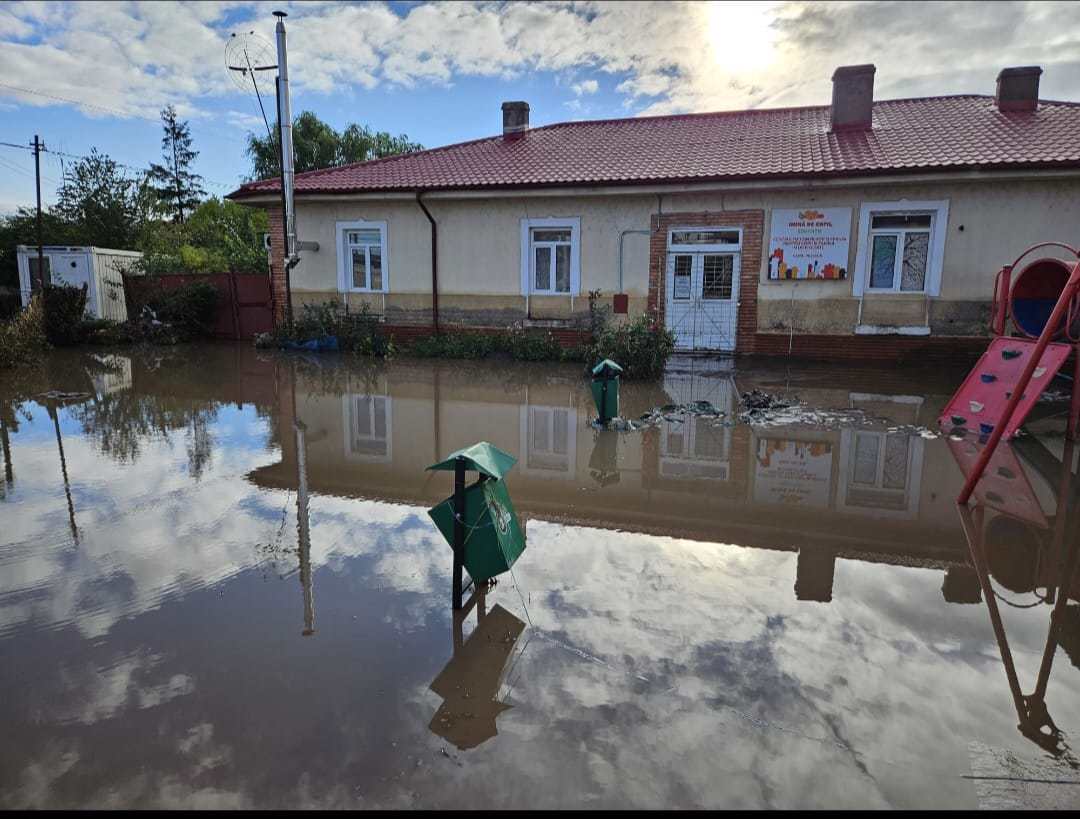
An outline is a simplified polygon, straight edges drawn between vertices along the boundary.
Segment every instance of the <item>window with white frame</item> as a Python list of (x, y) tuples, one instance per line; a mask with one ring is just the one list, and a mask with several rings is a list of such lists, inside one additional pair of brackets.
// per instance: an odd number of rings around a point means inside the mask
[(533, 293), (569, 293), (572, 240), (572, 232), (570, 228), (531, 228), (532, 289)]
[(948, 207), (948, 202), (901, 202), (891, 203), (866, 203), (860, 210), (860, 243), (857, 251), (855, 293), (903, 293), (939, 295)]
[(387, 230), (385, 222), (359, 222), (338, 222), (339, 262), (339, 292), (387, 292)]
[(579, 218), (562, 219), (522, 219), (522, 294), (557, 295), (569, 295), (580, 291), (579, 275), (580, 256), (579, 233)]
[(876, 213), (871, 215), (870, 241), (869, 290), (912, 292), (924, 292), (926, 288), (930, 240), (933, 223), (933, 215), (929, 213)]

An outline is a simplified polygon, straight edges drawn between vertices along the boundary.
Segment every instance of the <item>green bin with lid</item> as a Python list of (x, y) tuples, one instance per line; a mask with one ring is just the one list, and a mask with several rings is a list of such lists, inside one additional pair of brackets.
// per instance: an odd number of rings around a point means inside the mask
[(619, 416), (619, 376), (623, 372), (623, 368), (615, 362), (609, 359), (605, 359), (592, 368), (591, 392), (598, 412), (598, 419), (600, 424), (605, 426), (610, 420)]

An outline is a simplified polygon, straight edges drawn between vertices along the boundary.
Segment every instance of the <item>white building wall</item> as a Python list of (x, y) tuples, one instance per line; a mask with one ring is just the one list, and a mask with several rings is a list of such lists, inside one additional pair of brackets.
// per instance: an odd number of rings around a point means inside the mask
[[(792, 190), (665, 193), (659, 201), (656, 194), (518, 196), (453, 199), (430, 195), (424, 199), (438, 224), (440, 309), (470, 310), (489, 306), (522, 313), (520, 224), (523, 218), (575, 217), (581, 220), (581, 287), (575, 298), (574, 311), (588, 309), (584, 296), (592, 289), (608, 295), (619, 291), (619, 235), (626, 230), (649, 230), (651, 216), (658, 213), (759, 209), (763, 211), (762, 258), (758, 259), (759, 329), (781, 330), (790, 319), (802, 330), (851, 332), (858, 303), (852, 288), (858, 243), (859, 209), (862, 203), (907, 200), (948, 200), (949, 206), (940, 294), (935, 309), (967, 308), (957, 332), (973, 331), (978, 323), (971, 316), (989, 301), (996, 272), (1034, 242), (1053, 240), (1080, 244), (1080, 177), (1038, 180), (949, 181), (926, 183), (853, 184), (844, 187)], [(408, 199), (317, 201), (298, 200), (298, 230), (301, 239), (319, 241), (319, 252), (303, 252), (303, 263), (292, 272), (292, 290), (302, 299), (337, 295), (337, 221), (387, 221), (389, 237), (388, 294), (380, 306), (406, 303), (416, 309), (430, 309), (431, 277), (430, 224), (415, 201)], [(847, 281), (768, 281), (766, 260), (772, 209), (807, 207), (850, 207), (852, 220)], [(631, 313), (644, 308), (649, 284), (649, 236), (631, 234), (625, 238), (622, 291), (631, 296)], [(872, 309), (903, 324), (926, 307), (922, 296), (868, 296)], [(570, 305), (566, 296), (539, 299), (548, 306)], [(789, 311), (782, 303), (803, 305)]]

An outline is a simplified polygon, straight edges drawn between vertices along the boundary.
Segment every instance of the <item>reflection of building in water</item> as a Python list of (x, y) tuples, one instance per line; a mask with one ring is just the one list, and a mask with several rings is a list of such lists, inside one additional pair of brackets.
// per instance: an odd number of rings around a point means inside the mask
[(342, 396), (344, 409), (345, 453), (349, 459), (377, 462), (389, 462), (392, 457), (392, 416), (391, 399), (384, 395), (349, 394)]
[(572, 479), (576, 478), (578, 414), (575, 407), (538, 406), (530, 404), (520, 406), (520, 428), (521, 434), (519, 467), (525, 473), (535, 477)]
[[(792, 581), (799, 599), (830, 601), (836, 560), (860, 560), (918, 567), (941, 573), (946, 600), (978, 599), (952, 501), (961, 476), (944, 443), (887, 429), (934, 416), (937, 408), (906, 397), (852, 394), (848, 389), (799, 389), (799, 397), (812, 406), (860, 409), (889, 421), (855, 429), (801, 425), (723, 426), (706, 416), (629, 433), (598, 434), (586, 425), (591, 399), (585, 379), (548, 367), (528, 376), (471, 364), (403, 361), (370, 372), (363, 385), (327, 391), (325, 376), (299, 374), (295, 383), (297, 416), (307, 426), (308, 476), (312, 491), (429, 507), (442, 498), (440, 486), (423, 469), (453, 450), (484, 439), (518, 456), (520, 464), (507, 479), (521, 517), (800, 553)], [(684, 366), (665, 377), (664, 388), (628, 382), (622, 386), (621, 414), (631, 418), (665, 405), (707, 400), (730, 418), (738, 413), (738, 393), (729, 370), (689, 371)], [(282, 463), (257, 469), (250, 477), (259, 485), (296, 489), (295, 436), (278, 434)]]
[(753, 484), (754, 500), (762, 504), (776, 504), (817, 508), (830, 508), (834, 495), (834, 445), (829, 440), (802, 440), (786, 437), (756, 437)]
[(723, 415), (722, 419), (705, 415), (685, 414), (676, 419), (664, 417), (660, 425), (660, 450), (659, 475), (664, 478), (708, 479), (725, 481), (730, 478), (730, 453), (732, 442), (732, 422), (738, 411), (737, 393), (729, 361), (718, 367), (716, 362), (689, 360), (682, 367), (665, 374), (664, 389), (675, 405), (687, 405), (706, 402)]
[(429, 723), (430, 730), (462, 749), (474, 748), (497, 734), (496, 717), (511, 706), (499, 701), (499, 692), (517, 641), (525, 627), (524, 623), (498, 604), (486, 613), (484, 595), (476, 595), (470, 602), (476, 602), (478, 624), (467, 640), (462, 639), (463, 624), (469, 608), (454, 613), (454, 654), (429, 687), (444, 700)]
[[(846, 465), (841, 472), (837, 503), (840, 509), (872, 509), (882, 516), (912, 517), (917, 514), (917, 508), (925, 442), (922, 437), (904, 432), (844, 429), (841, 438), (841, 463)], [(923, 398), (916, 396), (880, 396), (852, 393), (850, 403), (851, 408), (865, 410), (869, 416), (885, 415), (895, 423), (919, 424)]]

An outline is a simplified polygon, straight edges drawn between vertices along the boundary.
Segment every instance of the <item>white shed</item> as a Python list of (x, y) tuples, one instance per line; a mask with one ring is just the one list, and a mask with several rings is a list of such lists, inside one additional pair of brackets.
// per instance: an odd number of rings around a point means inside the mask
[[(93, 247), (43, 246), (44, 268), (52, 283), (78, 286), (88, 284), (87, 313), (96, 318), (124, 321), (128, 319), (122, 273), (137, 274), (135, 263), (143, 256), (140, 252)], [(22, 305), (26, 307), (31, 296), (41, 286), (37, 276), (38, 252), (36, 246), (21, 245), (16, 248)]]

